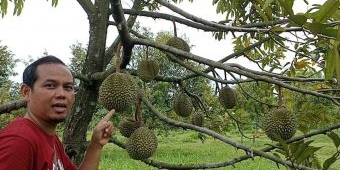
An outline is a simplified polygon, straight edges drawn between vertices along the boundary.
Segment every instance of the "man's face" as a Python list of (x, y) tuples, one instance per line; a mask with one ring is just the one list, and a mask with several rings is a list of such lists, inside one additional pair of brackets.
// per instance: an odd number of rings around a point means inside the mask
[(74, 84), (73, 77), (69, 69), (64, 66), (64, 65), (54, 63), (50, 64), (42, 64), (37, 67), (37, 78), (32, 90), (27, 86), (29, 92), (27, 92), (25, 97), (27, 101), (27, 108), (31, 115), (40, 121), (48, 123), (56, 124), (65, 120), (74, 102)]

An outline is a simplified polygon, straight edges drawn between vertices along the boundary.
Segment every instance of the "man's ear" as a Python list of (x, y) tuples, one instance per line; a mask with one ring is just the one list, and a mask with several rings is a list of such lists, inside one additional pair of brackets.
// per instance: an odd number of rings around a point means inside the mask
[(20, 91), (21, 95), (21, 96), (25, 101), (29, 101), (31, 88), (27, 85), (26, 84), (22, 84), (21, 87)]

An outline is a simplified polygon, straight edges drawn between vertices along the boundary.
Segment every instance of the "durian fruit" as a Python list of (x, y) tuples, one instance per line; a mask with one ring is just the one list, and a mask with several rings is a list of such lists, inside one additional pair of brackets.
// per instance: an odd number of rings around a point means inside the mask
[(191, 124), (192, 123), (194, 125), (198, 126), (203, 127), (204, 122), (204, 118), (203, 114), (199, 113), (196, 113), (192, 114)]
[(224, 86), (224, 87), (220, 89), (218, 98), (220, 103), (221, 104), (223, 108), (228, 109), (233, 109), (231, 108), (235, 107), (236, 103), (235, 95), (233, 89), (228, 86)]
[[(190, 48), (187, 42), (181, 38), (180, 37), (174, 36), (175, 37), (171, 37), (166, 43), (166, 45), (168, 45), (172, 47), (176, 48), (183, 51), (190, 52)], [(184, 60), (184, 58), (183, 57), (179, 57), (179, 59)]]
[(187, 94), (182, 91), (181, 90), (175, 97), (173, 101), (173, 108), (176, 114), (182, 117), (186, 117), (190, 116), (191, 113), (193, 108), (193, 105), (190, 98)]
[(119, 130), (122, 135), (123, 136), (127, 138), (129, 138), (133, 132), (137, 129), (142, 126), (142, 124), (132, 119), (126, 118), (125, 118), (121, 120), (118, 125)]
[(136, 101), (137, 97), (137, 84), (136, 82), (131, 75), (124, 73), (117, 73), (117, 72), (108, 76), (102, 83), (99, 89), (99, 102), (101, 102), (106, 109), (109, 110), (115, 109), (116, 112), (121, 112), (126, 110)]
[(284, 141), (288, 140), (293, 137), (296, 131), (298, 126), (298, 122), (296, 117), (294, 113), (285, 108), (280, 108), (272, 111), (272, 112), (265, 116), (263, 123), (263, 129), (268, 137), (272, 140), (276, 141), (279, 136)]
[(145, 82), (149, 82), (153, 80), (157, 75), (160, 69), (159, 62), (153, 59), (142, 59), (139, 63), (137, 69), (137, 74), (140, 79)]
[(140, 127), (134, 131), (128, 140), (126, 144), (126, 149), (128, 153), (128, 154), (132, 159), (139, 160), (147, 159), (153, 155), (157, 148), (158, 144), (157, 138), (153, 131), (149, 129), (146, 127)]

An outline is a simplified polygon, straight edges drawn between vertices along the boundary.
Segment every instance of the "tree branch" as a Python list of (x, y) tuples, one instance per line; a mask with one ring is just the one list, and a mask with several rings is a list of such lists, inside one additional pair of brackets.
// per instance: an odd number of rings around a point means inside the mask
[[(330, 100), (335, 104), (339, 106), (340, 106), (340, 102), (336, 100), (333, 96), (328, 95), (312, 91), (306, 90), (301, 89), (297, 87), (270, 77), (262, 75), (262, 73), (259, 75), (257, 71), (241, 69), (233, 67), (229, 64), (225, 64), (208, 59), (180, 50), (177, 49), (166, 45), (157, 44), (150, 41), (149, 40), (134, 38), (133, 41), (135, 44), (152, 46), (153, 47), (163, 51), (169, 52), (173, 54), (182, 56), (184, 58), (208, 65), (212, 67), (218, 68), (224, 70), (228, 72), (233, 72), (242, 76), (248, 77), (255, 80), (260, 81), (262, 81), (278, 85), (284, 88), (290, 89), (290, 90), (319, 97), (322, 97)], [(288, 77), (287, 77), (286, 79), (292, 79)], [(269, 74), (267, 73), (263, 73), (264, 74)], [(285, 77), (281, 77), (281, 79), (283, 78)]]
[(0, 105), (0, 115), (5, 113), (9, 113), (14, 110), (17, 110), (21, 108), (26, 107), (26, 101), (24, 100), (16, 100), (18, 101), (14, 101)]
[(80, 5), (84, 10), (85, 12), (88, 16), (93, 14), (95, 9), (94, 4), (90, 1), (92, 0), (77, 0)]
[(117, 25), (116, 27), (118, 30), (120, 38), (123, 47), (123, 55), (121, 65), (120, 67), (122, 68), (126, 68), (126, 67), (130, 61), (132, 53), (133, 44), (131, 40), (131, 36), (129, 34), (129, 29), (127, 25), (127, 23), (125, 19), (124, 14), (120, 0), (110, 0), (111, 7), (113, 19), (114, 19)]
[(126, 14), (144, 16), (151, 17), (155, 19), (159, 18), (160, 19), (164, 19), (172, 22), (173, 21), (177, 22), (190, 27), (195, 28), (206, 31), (229, 31), (225, 29), (220, 29), (209, 26), (195, 22), (175, 16), (167, 14), (155, 12), (143, 11), (138, 11), (134, 10), (124, 9), (124, 13)]
[[(291, 162), (283, 160), (271, 155), (259, 150), (254, 149), (250, 147), (246, 146), (227, 138), (217, 133), (203, 127), (200, 127), (185, 123), (176, 121), (172, 119), (168, 118), (160, 113), (158, 111), (150, 102), (144, 95), (141, 91), (139, 95), (140, 96), (144, 104), (161, 120), (167, 123), (175, 126), (193, 130), (198, 131), (213, 137), (223, 142), (232, 146), (237, 149), (241, 149), (243, 150), (252, 157), (257, 155), (273, 161), (280, 164), (284, 166), (297, 167), (300, 169), (307, 169), (309, 170), (314, 168), (304, 167), (306, 166), (297, 165)], [(191, 167), (192, 168), (185, 167), (182, 165), (177, 169), (195, 169)], [(166, 167), (169, 168), (174, 169), (174, 167)], [(166, 168), (164, 167), (157, 167), (160, 168)], [(198, 167), (201, 168), (203, 167)]]
[[(178, 8), (170, 3), (163, 0), (155, 0), (155, 1), (173, 11), (174, 12), (179, 14), (186, 18), (187, 18), (195, 22), (201, 23), (201, 24), (213, 27), (220, 29), (223, 29), (227, 31), (246, 32), (252, 32), (267, 33), (271, 30), (270, 29), (252, 28), (235, 27), (231, 26), (227, 26), (213, 22), (209, 21), (203, 19), (190, 14)], [(294, 28), (282, 28), (284, 29), (283, 32), (300, 31), (304, 30), (302, 29), (304, 28), (298, 27)]]
[[(120, 41), (120, 37), (118, 36), (114, 41), (107, 49), (105, 52), (104, 65), (107, 66), (111, 60), (112, 58), (113, 55), (114, 57), (115, 50), (117, 47)], [(143, 8), (142, 4), (142, 0), (135, 0), (133, 4), (131, 9), (135, 9), (133, 10), (138, 11)], [(127, 27), (130, 28), (133, 26), (136, 21), (137, 17), (138, 16), (130, 16), (127, 20)], [(111, 24), (112, 26), (112, 21), (108, 21), (109, 26)], [(115, 24), (114, 22), (115, 26), (117, 26), (116, 23)], [(112, 12), (111, 10), (110, 12)]]
[[(229, 55), (218, 61), (219, 62), (223, 63), (227, 61), (228, 61), (228, 60), (241, 55), (245, 53), (245, 52), (250, 50), (256, 47), (260, 46), (267, 41), (270, 40), (270, 37), (267, 37), (263, 39), (247, 47), (246, 47), (242, 50), (237, 51)], [(206, 68), (203, 72), (207, 73), (213, 70), (215, 68), (211, 67), (207, 67), (209, 68)], [(194, 75), (190, 75), (185, 78), (186, 79), (187, 79), (199, 76), (196, 74), (192, 74)]]

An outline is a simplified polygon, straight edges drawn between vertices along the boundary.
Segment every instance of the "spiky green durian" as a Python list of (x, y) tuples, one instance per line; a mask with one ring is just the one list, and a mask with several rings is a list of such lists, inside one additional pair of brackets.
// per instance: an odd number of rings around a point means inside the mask
[(190, 116), (191, 113), (193, 108), (193, 105), (189, 96), (183, 92), (181, 90), (175, 97), (173, 101), (173, 108), (176, 114), (182, 117), (186, 117)]
[(105, 108), (109, 110), (115, 109), (116, 112), (121, 112), (126, 110), (127, 109), (136, 101), (137, 97), (137, 86), (136, 82), (131, 75), (124, 73), (114, 73), (110, 75), (102, 82), (102, 83), (99, 89), (99, 102), (102, 103)]
[(143, 59), (139, 62), (137, 70), (137, 74), (140, 79), (145, 82), (149, 82), (153, 80), (157, 75), (160, 69), (159, 62), (153, 59)]
[(141, 123), (138, 122), (132, 119), (126, 118), (125, 118), (121, 120), (118, 125), (119, 130), (122, 135), (123, 136), (129, 138), (133, 132), (137, 129), (142, 126)]
[(126, 145), (126, 149), (128, 153), (129, 156), (133, 159), (137, 160), (141, 160), (146, 159), (152, 156), (156, 150), (157, 149), (158, 143), (156, 135), (151, 130), (146, 127), (140, 127), (134, 131), (128, 140)]
[(193, 115), (192, 113), (192, 118), (191, 123), (194, 125), (202, 127), (204, 123), (204, 118), (203, 114), (199, 113), (194, 113)]
[(228, 109), (233, 109), (231, 108), (235, 107), (236, 103), (235, 95), (233, 89), (228, 86), (224, 86), (224, 87), (220, 89), (218, 98), (220, 103), (223, 107), (223, 108)]
[[(190, 48), (187, 42), (181, 38), (179, 37), (173, 36), (175, 37), (171, 37), (166, 43), (166, 45), (168, 45), (172, 47), (176, 48), (183, 51), (190, 52)], [(179, 57), (179, 59), (183, 60), (184, 59), (183, 57)]]
[(276, 142), (278, 137), (279, 137), (285, 141), (288, 140), (293, 137), (296, 131), (298, 126), (298, 122), (296, 117), (294, 113), (285, 108), (280, 108), (272, 111), (272, 112), (265, 116), (263, 123), (263, 129), (268, 137)]

